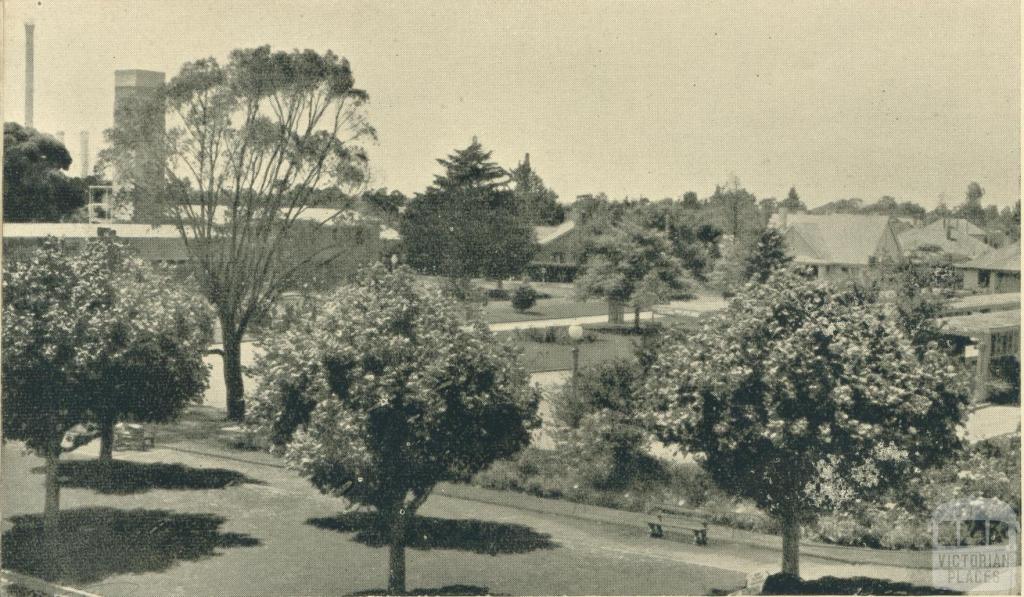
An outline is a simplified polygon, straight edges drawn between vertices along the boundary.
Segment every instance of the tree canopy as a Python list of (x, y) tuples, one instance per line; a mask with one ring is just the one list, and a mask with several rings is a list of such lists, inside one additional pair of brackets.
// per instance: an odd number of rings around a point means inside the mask
[[(75, 424), (93, 422), (111, 428), (118, 418), (128, 416), (141, 421), (163, 421), (175, 418), (186, 405), (201, 398), (208, 372), (202, 360), (211, 329), (208, 308), (141, 262), (125, 254), (123, 248), (107, 240), (90, 241), (80, 252), (51, 237), (28, 259), (4, 263), (2, 317), (4, 438), (20, 440), (47, 460), (47, 515), (55, 515), (59, 493), (55, 467), (64, 433)], [(109, 455), (109, 435), (104, 447)]]
[(56, 222), (65, 219), (85, 204), (88, 181), (64, 175), (72, 163), (70, 154), (62, 142), (51, 136), (12, 122), (6, 122), (4, 126), (3, 191), (3, 220), (9, 222)]
[(791, 187), (786, 198), (779, 202), (779, 207), (786, 209), (791, 212), (802, 211), (806, 211), (806, 206), (801, 200), (795, 188), (796, 187)]
[(919, 359), (902, 331), (881, 306), (863, 301), (858, 294), (784, 273), (761, 285), (750, 285), (698, 333), (667, 345), (650, 370), (646, 388), (652, 425), (663, 440), (691, 452), (723, 490), (754, 500), (758, 506), (779, 519), (783, 528), (783, 571), (798, 574), (799, 525), (851, 498), (871, 497), (917, 470), (941, 461), (961, 444), (956, 431), (964, 416), (968, 396), (956, 368), (932, 346)]
[(743, 187), (738, 178), (733, 177), (729, 184), (716, 186), (715, 192), (708, 200), (707, 205), (714, 215), (716, 226), (726, 234), (732, 236), (739, 243), (744, 244), (759, 231), (762, 225), (757, 215), (756, 197)]
[(760, 235), (756, 244), (745, 260), (745, 273), (748, 280), (755, 280), (761, 283), (766, 282), (772, 274), (786, 267), (794, 259), (787, 255), (784, 236), (777, 228), (766, 228)]
[(353, 285), (339, 288), (306, 322), (270, 340), (256, 367), (261, 381), (251, 419), (285, 449), (288, 461), (322, 491), (375, 507), (392, 543), (390, 591), (404, 592), (404, 547), (406, 523), (440, 480), (466, 480), (498, 458), (508, 458), (530, 442), (530, 430), (537, 425), (538, 397), (511, 346), (497, 342), (484, 323), (473, 320), (467, 325), (453, 305), (437, 291), (418, 289), (411, 272), (403, 267), (391, 274), (378, 265)]
[(457, 150), (446, 159), (437, 160), (445, 169), (445, 173), (437, 176), (432, 186), (411, 201), (402, 216), (401, 233), (408, 263), (418, 271), (454, 278), (484, 277), (500, 279), (520, 273), (530, 261), (536, 250), (531, 223), (516, 210), (514, 194), (509, 188), (507, 175), (503, 169), (491, 160), (490, 155), (475, 138), (466, 149)]
[(598, 297), (603, 298), (614, 304), (633, 306), (636, 324), (639, 328), (639, 312), (642, 307), (664, 302), (691, 291), (692, 281), (678, 258), (673, 255), (671, 244), (663, 233), (631, 223), (624, 224), (590, 239), (584, 249), (584, 270), (576, 280), (576, 291), (579, 298)]
[[(315, 268), (326, 268), (347, 255), (344, 243), (302, 242), (337, 223), (330, 218), (317, 218), (313, 224), (302, 216), (312, 207), (333, 207), (334, 189), (357, 189), (365, 183), (368, 159), (362, 144), (376, 138), (363, 110), (369, 94), (357, 87), (349, 62), (329, 51), (319, 54), (311, 50), (284, 52), (265, 47), (232, 50), (226, 66), (211, 57), (186, 63), (159, 93), (159, 104), (169, 119), (169, 129), (160, 139), (140, 138), (142, 127), (133, 126), (145, 113), (119, 119), (121, 124), (107, 134), (106, 162), (133, 171), (154, 159), (163, 163), (168, 182), (166, 190), (156, 190), (150, 195), (163, 201), (163, 209), (180, 230), (206, 296), (216, 308), (224, 338), (224, 368), (229, 418), (240, 419), (244, 414), (244, 393), (240, 360), (240, 343), (250, 323), (266, 316), (279, 295)], [(162, 177), (142, 177), (127, 181), (146, 192), (146, 185), (162, 185)]]
[(517, 209), (523, 218), (534, 225), (555, 225), (560, 224), (564, 221), (565, 215), (564, 209), (558, 202), (558, 194), (546, 187), (542, 179), (532, 168), (527, 154), (522, 162), (509, 173)]

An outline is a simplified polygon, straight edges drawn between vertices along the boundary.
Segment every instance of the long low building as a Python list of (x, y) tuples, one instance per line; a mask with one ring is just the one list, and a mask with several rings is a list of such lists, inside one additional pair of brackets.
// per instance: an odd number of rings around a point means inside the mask
[[(177, 227), (169, 224), (157, 225), (117, 222), (104, 223), (4, 223), (2, 233), (4, 258), (17, 260), (26, 256), (35, 249), (48, 237), (55, 237), (74, 244), (101, 237), (114, 237), (128, 245), (139, 257), (154, 264), (173, 266), (186, 273), (191, 267), (190, 255)], [(324, 221), (314, 219), (325, 215), (321, 212), (312, 212), (313, 218), (304, 218), (297, 225), (293, 239), (284, 249), (281, 255), (283, 259), (299, 262), (319, 254), (328, 254), (331, 246), (344, 247), (344, 259), (328, 259), (318, 271), (317, 278), (327, 281), (343, 278), (360, 265), (381, 259), (391, 248), (393, 232), (376, 221), (341, 218)]]
[(942, 333), (962, 339), (963, 345), (962, 357), (969, 362), (973, 361), (975, 370), (973, 397), (974, 402), (985, 402), (988, 397), (988, 385), (991, 378), (991, 366), (993, 360), (1003, 357), (1014, 357), (1019, 363), (1021, 313), (1018, 302), (1017, 308), (997, 310), (987, 310), (944, 317), (937, 320)]
[(103, 224), (89, 223), (4, 223), (2, 230), (3, 245), (5, 258), (17, 259), (25, 253), (34, 250), (45, 237), (53, 237), (73, 242), (108, 236), (114, 236), (123, 241), (136, 251), (141, 258), (154, 263), (173, 264), (185, 264), (189, 258), (185, 245), (177, 228), (171, 225), (154, 225), (116, 222)]
[(965, 289), (983, 292), (997, 293), (1020, 292), (1021, 270), (1020, 241), (992, 250), (970, 261), (955, 265), (963, 272)]

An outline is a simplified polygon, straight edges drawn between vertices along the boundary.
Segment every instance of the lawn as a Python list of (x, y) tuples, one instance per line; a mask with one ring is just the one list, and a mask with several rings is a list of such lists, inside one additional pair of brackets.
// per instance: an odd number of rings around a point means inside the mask
[[(520, 347), (523, 353), (521, 358), (528, 372), (533, 373), (547, 371), (572, 370), (572, 345), (560, 343), (539, 342), (527, 339), (521, 334), (514, 332), (502, 332), (497, 335), (504, 339), (511, 338), (513, 343)], [(596, 331), (589, 331), (588, 335), (594, 337), (593, 341), (580, 343), (580, 367), (595, 365), (609, 360), (634, 358), (636, 347), (640, 341), (638, 336)]]
[[(365, 514), (349, 509), (343, 500), (322, 495), (289, 470), (162, 449), (117, 455), (126, 461), (114, 466), (111, 480), (95, 463), (73, 454), (63, 468), (67, 481), (61, 496), (61, 541), (53, 564), (41, 544), (42, 462), (11, 443), (4, 446), (2, 465), (4, 515), (3, 566), (104, 595), (341, 595), (379, 591), (386, 581), (387, 552)], [(602, 525), (464, 500), (437, 494), (424, 505), (408, 550), (408, 586), (424, 592), (471, 594), (695, 594), (736, 590), (743, 582), (743, 574), (709, 566), (691, 564), (657, 554), (624, 556), (633, 542), (649, 543), (640, 529), (616, 530)]]
[[(529, 285), (547, 298), (540, 298), (534, 307), (524, 313), (518, 312), (512, 308), (509, 300), (489, 299), (484, 309), (484, 319), (490, 323), (501, 323), (550, 319), (556, 319), (607, 314), (607, 304), (601, 300), (581, 301), (575, 300), (575, 290), (571, 284), (534, 282)], [(472, 282), (474, 286), (484, 291), (496, 289), (496, 282), (490, 280), (474, 279)], [(440, 279), (430, 276), (418, 276), (419, 284), (436, 287), (441, 284)], [(510, 294), (521, 283), (517, 282), (507, 282), (502, 286)]]
[(553, 297), (538, 300), (535, 306), (525, 312), (519, 312), (512, 308), (510, 301), (504, 301), (490, 300), (484, 308), (484, 319), (490, 323), (502, 323), (518, 321), (556, 319), (598, 315), (607, 315), (608, 310), (607, 303), (600, 301), (579, 301), (569, 297)]

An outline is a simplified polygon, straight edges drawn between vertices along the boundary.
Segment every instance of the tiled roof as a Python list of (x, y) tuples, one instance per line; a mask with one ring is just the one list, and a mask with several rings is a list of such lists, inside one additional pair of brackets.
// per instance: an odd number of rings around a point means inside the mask
[(556, 226), (534, 226), (538, 244), (543, 245), (549, 243), (566, 234), (575, 228), (575, 221), (569, 219)]
[(970, 335), (1002, 329), (1019, 327), (1021, 314), (1020, 309), (980, 313), (940, 318), (938, 322), (943, 333)]
[[(353, 224), (363, 220), (363, 215), (352, 209), (318, 208), (309, 207), (301, 209), (296, 219), (304, 221), (310, 221), (319, 223), (346, 224)], [(213, 220), (214, 224), (223, 224), (229, 211), (227, 206), (219, 205), (215, 207)], [(200, 214), (201, 206), (197, 204), (190, 206), (196, 215)], [(282, 216), (289, 210), (282, 208)]]
[(981, 236), (988, 235), (985, 230), (965, 219), (959, 218), (942, 218), (926, 226), (925, 229), (935, 229), (943, 231), (948, 227), (968, 235)]
[(1019, 241), (997, 249), (993, 249), (977, 258), (965, 263), (956, 265), (959, 267), (970, 269), (1006, 271), (1011, 271), (1020, 272), (1021, 268), (1020, 261), (1020, 244)]
[(799, 213), (788, 215), (786, 219), (786, 235), (798, 235), (808, 247), (800, 247), (798, 243), (792, 243), (795, 261), (799, 263), (829, 263), (863, 265), (869, 264), (870, 258), (875, 255), (884, 235), (890, 230), (890, 218), (886, 216), (878, 216), (843, 214), (820, 215)]
[(929, 226), (922, 228), (912, 228), (904, 231), (899, 234), (900, 245), (905, 252), (909, 252), (924, 246), (937, 246), (945, 253), (958, 256), (967, 259), (972, 259), (988, 251), (991, 247), (967, 233), (956, 228), (950, 228), (948, 236), (944, 227)]
[(994, 294), (980, 294), (961, 297), (949, 300), (946, 304), (944, 310), (948, 312), (965, 312), (976, 311), (984, 309), (991, 310), (1002, 310), (1015, 308), (1020, 309), (1021, 297), (1019, 293), (998, 293)]

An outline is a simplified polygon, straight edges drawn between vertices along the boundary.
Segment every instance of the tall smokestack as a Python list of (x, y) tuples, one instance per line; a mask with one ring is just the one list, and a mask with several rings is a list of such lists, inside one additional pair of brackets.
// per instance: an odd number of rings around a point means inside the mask
[(34, 21), (25, 21), (26, 40), (25, 51), (25, 111), (24, 115), (26, 127), (33, 127), (34, 91)]
[(88, 131), (81, 131), (80, 136), (80, 149), (81, 171), (81, 175), (83, 178), (89, 176), (89, 135)]

